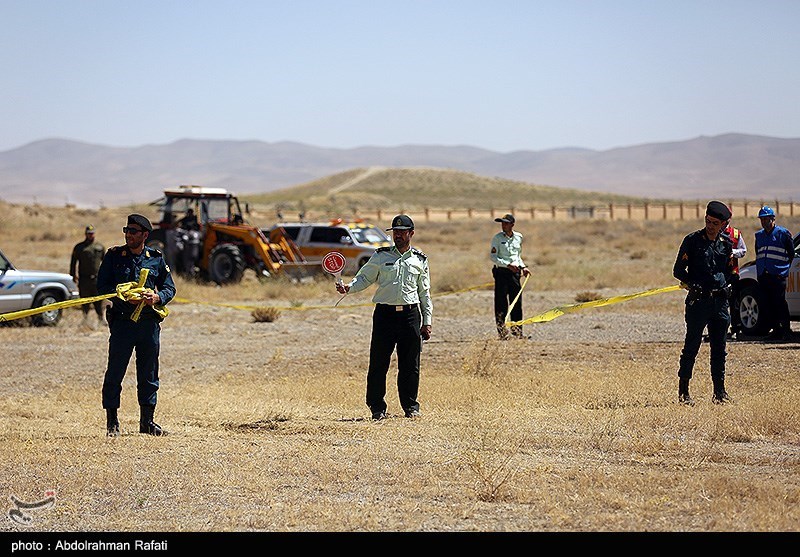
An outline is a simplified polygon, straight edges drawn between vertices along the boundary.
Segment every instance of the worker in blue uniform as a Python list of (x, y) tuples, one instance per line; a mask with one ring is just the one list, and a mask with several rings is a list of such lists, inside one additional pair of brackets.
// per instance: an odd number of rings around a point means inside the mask
[(790, 316), (786, 299), (786, 291), (788, 275), (795, 255), (795, 251), (791, 232), (786, 228), (775, 224), (775, 212), (770, 206), (763, 206), (759, 212), (758, 217), (763, 228), (755, 233), (757, 278), (759, 286), (764, 295), (764, 309), (763, 316), (772, 332), (769, 337), (776, 340), (790, 340), (791, 333), (790, 322)]
[[(150, 221), (142, 215), (130, 214), (123, 229), (126, 245), (109, 248), (98, 270), (97, 283), (98, 292), (102, 295), (116, 292), (116, 285), (138, 281), (142, 269), (149, 270), (140, 301), (127, 301), (118, 297), (112, 298), (112, 304), (107, 310), (107, 320), (110, 330), (108, 361), (102, 392), (102, 402), (107, 418), (107, 435), (115, 437), (120, 435), (118, 415), (123, 379), (133, 351), (136, 350), (137, 392), (140, 409), (140, 432), (158, 436), (167, 433), (153, 421), (159, 386), (159, 366), (160, 338), (162, 314), (156, 309), (172, 301), (176, 291), (169, 267), (160, 251), (145, 245), (152, 228)], [(140, 302), (144, 305), (136, 320), (132, 319)]]

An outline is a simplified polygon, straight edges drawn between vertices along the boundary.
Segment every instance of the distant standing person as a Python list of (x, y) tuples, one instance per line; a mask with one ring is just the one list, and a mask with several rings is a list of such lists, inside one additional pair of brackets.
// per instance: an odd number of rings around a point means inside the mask
[(731, 271), (731, 283), (732, 291), (730, 299), (733, 303), (730, 309), (731, 319), (731, 334), (738, 338), (742, 331), (742, 324), (741, 317), (738, 305), (740, 292), (739, 283), (739, 260), (743, 259), (747, 253), (747, 248), (743, 237), (740, 230), (732, 225), (730, 221), (724, 232), (731, 240), (732, 244), (732, 256), (730, 261)]
[[(523, 261), (521, 253), (522, 249), (523, 235), (513, 230), (515, 223), (515, 217), (511, 214), (507, 214), (500, 218), (496, 218), (495, 222), (501, 223), (501, 231), (494, 235), (491, 241), (490, 259), (494, 264), (492, 271), (494, 279), (494, 312), (497, 331), (501, 340), (509, 339), (509, 331), (505, 324), (506, 316), (510, 305), (521, 290), (520, 276), (529, 276), (530, 272)], [(522, 301), (521, 296), (512, 309), (510, 316), (511, 321), (521, 321), (523, 316)], [(511, 326), (510, 335), (516, 338), (523, 338), (522, 326)]]
[(686, 236), (679, 249), (672, 274), (688, 288), (685, 303), (686, 333), (678, 371), (679, 383), (678, 396), (679, 402), (690, 406), (694, 404), (689, 392), (689, 384), (698, 352), (702, 342), (704, 328), (708, 327), (710, 347), (710, 367), (713, 386), (712, 402), (721, 404), (731, 400), (725, 389), (726, 346), (727, 334), (730, 323), (729, 305), (731, 269), (732, 244), (729, 237), (721, 233), (727, 225), (732, 212), (720, 201), (710, 201), (707, 206), (705, 218), (705, 227)]
[[(98, 271), (104, 255), (105, 250), (104, 246), (95, 240), (95, 227), (90, 224), (85, 227), (85, 236), (84, 240), (75, 245), (72, 251), (69, 273), (78, 285), (80, 298), (85, 298), (97, 296), (98, 292), (96, 283)], [(103, 321), (103, 300), (92, 302), (99, 321)], [(84, 304), (81, 306), (84, 316), (84, 322), (88, 319), (91, 304)]]
[(791, 336), (790, 316), (786, 299), (786, 291), (787, 279), (794, 257), (794, 248), (792, 235), (790, 231), (784, 227), (775, 225), (775, 212), (770, 206), (763, 206), (758, 213), (762, 229), (755, 233), (755, 240), (757, 275), (757, 279), (764, 296), (766, 322), (772, 331), (769, 337), (778, 340), (789, 340)]
[(338, 293), (358, 292), (377, 282), (377, 289), (372, 299), (375, 304), (373, 318), (366, 392), (366, 403), (372, 414), (372, 420), (381, 420), (387, 417), (386, 390), (386, 379), (392, 355), (396, 347), (398, 364), (397, 387), (401, 406), (406, 418), (414, 418), (420, 415), (420, 406), (417, 399), (420, 379), (420, 357), (423, 341), (431, 337), (433, 305), (430, 294), (430, 276), (427, 256), (418, 249), (411, 247), (411, 240), (414, 234), (414, 223), (408, 215), (397, 215), (387, 230), (393, 232), (394, 246), (379, 248), (348, 284), (336, 283)]
[(159, 363), (161, 322), (162, 318), (152, 307), (156, 305), (165, 305), (172, 300), (176, 292), (170, 269), (159, 250), (146, 246), (146, 240), (153, 226), (144, 215), (130, 214), (123, 230), (125, 237), (125, 245), (110, 248), (103, 259), (98, 275), (97, 286), (101, 294), (114, 293), (118, 284), (138, 282), (141, 269), (149, 269), (144, 288), (151, 289), (142, 296), (145, 306), (136, 322), (130, 318), (139, 305), (114, 296), (108, 312), (108, 321), (110, 332), (108, 362), (102, 389), (102, 402), (107, 418), (107, 435), (115, 437), (120, 435), (118, 416), (123, 379), (134, 350), (136, 351), (137, 395), (140, 408), (140, 433), (158, 436), (167, 433), (153, 421), (159, 386)]

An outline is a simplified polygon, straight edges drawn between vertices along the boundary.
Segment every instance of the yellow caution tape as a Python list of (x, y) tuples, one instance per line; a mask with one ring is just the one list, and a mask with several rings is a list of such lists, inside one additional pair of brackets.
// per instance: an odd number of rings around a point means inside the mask
[(587, 308), (604, 306), (618, 303), (641, 297), (662, 293), (675, 291), (681, 289), (682, 285), (673, 285), (673, 286), (658, 288), (626, 295), (618, 296), (581, 303), (568, 305), (557, 307), (535, 316), (521, 321), (513, 322), (506, 321), (506, 326), (519, 326), (532, 323), (548, 322), (566, 313), (570, 313)]
[(519, 291), (512, 302), (509, 306), (505, 319), (506, 323), (510, 321), (510, 316), (513, 309), (521, 295), (531, 275), (527, 275)]
[[(249, 310), (264, 309), (264, 305), (229, 304), (217, 302), (210, 302), (179, 297), (175, 297), (172, 302), (181, 303), (206, 305), (231, 308), (232, 309)], [(356, 304), (327, 306), (301, 306), (281, 307), (271, 306), (281, 310), (296, 311), (302, 311), (318, 309), (350, 308), (365, 307), (370, 307), (374, 305), (371, 301), (366, 303)], [(473, 286), (455, 291), (445, 292), (431, 296), (436, 297), (444, 296), (466, 292), (471, 290), (482, 289), (492, 285), (494, 283), (486, 283), (479, 285)]]
[[(141, 298), (144, 293), (152, 292), (152, 290), (144, 287), (145, 282), (149, 273), (149, 269), (141, 269), (138, 282), (131, 282), (118, 284), (114, 293), (59, 302), (35, 308), (2, 314), (0, 314), (0, 322), (6, 322), (50, 311), (82, 305), (116, 297), (131, 302), (140, 301), (131, 317), (134, 322), (138, 321), (142, 310), (146, 304)], [(169, 314), (169, 310), (161, 304), (152, 305), (154, 311), (164, 319)]]

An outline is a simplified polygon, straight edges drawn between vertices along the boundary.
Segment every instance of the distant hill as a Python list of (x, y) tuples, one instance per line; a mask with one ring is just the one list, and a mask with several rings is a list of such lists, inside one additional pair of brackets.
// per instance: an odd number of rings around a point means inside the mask
[(430, 168), (369, 167), (350, 170), (306, 183), (262, 194), (243, 194), (241, 199), (255, 206), (274, 208), (288, 215), (306, 210), (331, 215), (346, 215), (389, 208), (419, 211), (425, 208), (435, 208), (461, 210), (468, 209), (484, 210), (492, 208), (526, 208), (535, 207), (547, 209), (553, 206), (580, 206), (618, 204), (629, 202), (641, 203), (641, 198), (538, 185), (500, 178), (489, 178), (461, 171)]
[(110, 147), (60, 139), (42, 140), (0, 153), (0, 199), (11, 202), (59, 205), (69, 203), (84, 207), (109, 206), (146, 202), (158, 197), (164, 188), (186, 183), (229, 188), (239, 194), (262, 193), (306, 183), (349, 170), (376, 166), (397, 168), (422, 167), (458, 170), (482, 176), (588, 191), (655, 199), (705, 199), (713, 196), (729, 199), (795, 199), (800, 191), (800, 140), (737, 134), (728, 134), (667, 143), (656, 143), (598, 151), (577, 148), (501, 153), (468, 146), (413, 145), (392, 147), (364, 147), (349, 149), (324, 148), (289, 142), (182, 140), (166, 145), (152, 145), (130, 148)]

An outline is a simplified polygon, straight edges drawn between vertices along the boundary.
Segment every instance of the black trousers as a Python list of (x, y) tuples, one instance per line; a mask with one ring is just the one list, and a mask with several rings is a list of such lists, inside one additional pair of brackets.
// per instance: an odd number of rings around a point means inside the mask
[(366, 404), (373, 413), (386, 411), (387, 406), (385, 401), (386, 387), (386, 379), (391, 360), (392, 353), (397, 350), (398, 369), (397, 384), (399, 398), (402, 409), (406, 412), (419, 409), (419, 404), (417, 400), (420, 374), (421, 334), (421, 316), (418, 305), (399, 306), (376, 304), (373, 314), (373, 322), (366, 393)]
[(156, 319), (141, 319), (134, 323), (129, 317), (117, 316), (110, 320), (110, 333), (107, 372), (106, 370), (102, 391), (102, 402), (105, 409), (119, 408), (123, 380), (134, 349), (136, 350), (137, 394), (139, 406), (155, 406), (157, 401), (160, 343), (160, 321)]
[[(492, 272), (495, 281), (494, 292), (494, 305), (495, 319), (498, 332), (503, 339), (508, 333), (505, 326), (505, 320), (509, 306), (521, 289), (520, 276), (519, 272), (515, 273), (504, 267), (493, 267)], [(523, 317), (522, 297), (517, 302), (512, 311), (510, 317), (511, 321), (521, 321)], [(512, 329), (512, 334), (518, 336), (522, 336), (522, 326), (517, 326)]]
[(766, 324), (767, 323), (770, 329), (779, 330), (786, 332), (790, 332), (790, 316), (788, 308), (788, 304), (785, 297), (786, 292), (787, 278), (773, 274), (765, 273), (758, 276), (758, 283), (764, 295)]
[(683, 349), (680, 358), (680, 366), (678, 374), (680, 378), (688, 379), (692, 377), (693, 369), (702, 341), (704, 328), (708, 327), (710, 350), (710, 368), (712, 379), (717, 380), (724, 380), (726, 359), (726, 345), (727, 333), (730, 323), (728, 298), (724, 296), (712, 296), (703, 298), (693, 299), (687, 296), (685, 313), (686, 331)]

